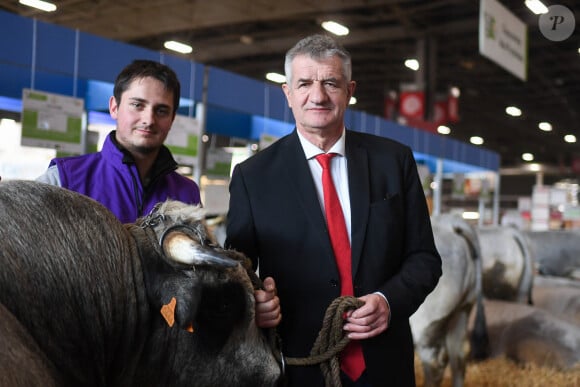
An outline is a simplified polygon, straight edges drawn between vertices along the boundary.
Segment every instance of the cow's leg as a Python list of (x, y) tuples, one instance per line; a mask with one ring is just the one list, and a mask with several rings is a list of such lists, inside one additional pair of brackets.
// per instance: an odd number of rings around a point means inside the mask
[(428, 346), (421, 346), (417, 347), (417, 351), (418, 355), (421, 360), (424, 377), (424, 387), (439, 387), (442, 381), (444, 372), (448, 362), (448, 358), (445, 346), (440, 343), (432, 344)]
[(467, 335), (467, 328), (470, 311), (472, 304), (461, 308), (450, 321), (446, 336), (446, 344), (449, 360), (449, 364), (451, 368), (453, 387), (463, 387), (466, 368), (466, 361), (469, 351), (469, 343)]

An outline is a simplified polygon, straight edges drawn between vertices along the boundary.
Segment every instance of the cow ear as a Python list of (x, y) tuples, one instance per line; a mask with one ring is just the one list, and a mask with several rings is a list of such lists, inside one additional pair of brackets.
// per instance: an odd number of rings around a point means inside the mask
[(176, 297), (171, 297), (170, 301), (162, 305), (160, 312), (167, 325), (171, 328), (177, 323), (177, 327), (194, 333), (194, 322), (197, 312), (199, 301), (199, 292), (192, 292), (190, 297), (180, 297), (178, 302)]
[(194, 322), (196, 315), (200, 300), (200, 291), (195, 291), (187, 294), (181, 294), (178, 298), (174, 316), (177, 324), (179, 328), (192, 332), (197, 328), (194, 326)]

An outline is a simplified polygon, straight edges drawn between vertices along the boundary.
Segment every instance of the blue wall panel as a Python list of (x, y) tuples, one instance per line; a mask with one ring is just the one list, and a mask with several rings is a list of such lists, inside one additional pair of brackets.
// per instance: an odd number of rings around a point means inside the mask
[(28, 67), (17, 66), (4, 64), (0, 64), (0, 95), (12, 98), (22, 98), (22, 88), (31, 88), (31, 69)]
[(247, 139), (251, 138), (251, 115), (246, 114), (230, 110), (224, 109), (220, 107), (208, 106), (206, 114), (206, 132)]
[(79, 55), (79, 77), (89, 79), (113, 82), (121, 69), (135, 59), (147, 59), (159, 61), (161, 57), (159, 53), (146, 49), (84, 33), (81, 33), (79, 39), (80, 44)]
[(198, 63), (171, 55), (162, 54), (161, 58), (161, 62), (166, 64), (172, 68), (176, 72), (181, 84), (181, 96), (187, 98), (192, 99), (197, 101), (201, 101), (203, 88), (204, 66)]
[(283, 91), (281, 85), (276, 85), (267, 83), (263, 83), (265, 84), (264, 90), (267, 109), (265, 116), (272, 119), (287, 122), (294, 122), (293, 116), (292, 116), (290, 108), (289, 108)]
[(224, 107), (253, 115), (264, 115), (265, 106), (264, 89), (264, 83), (223, 70), (214, 67), (210, 67), (208, 82), (208, 104)]
[[(76, 96), (73, 92), (75, 85), (74, 79), (67, 75), (63, 75), (59, 74), (49, 73), (42, 71), (35, 71), (35, 89), (52, 93), (65, 95), (79, 97), (78, 92)], [(80, 95), (81, 99), (85, 95)]]
[(0, 62), (7, 63), (11, 63), (23, 65), (30, 67), (32, 62), (33, 24), (33, 19), (24, 18), (16, 15), (0, 11), (0, 26), (2, 26), (0, 37)]
[(112, 82), (107, 82), (91, 80), (87, 82), (87, 89), (85, 94), (85, 101), (86, 109), (100, 111), (108, 111), (109, 102), (109, 98), (113, 95), (113, 91), (114, 85)]
[(414, 138), (414, 128), (408, 128), (390, 121), (385, 121), (381, 127), (381, 131), (380, 135), (390, 138), (394, 139), (408, 146), (413, 146)]
[(259, 140), (262, 134), (267, 134), (276, 137), (282, 137), (288, 134), (294, 130), (295, 125), (292, 123), (266, 118), (259, 116), (253, 116), (251, 123), (251, 132), (250, 139), (255, 141)]
[(41, 22), (37, 22), (36, 38), (36, 70), (41, 71), (50, 71), (61, 74), (74, 75), (75, 66), (76, 40), (77, 33), (73, 30)]

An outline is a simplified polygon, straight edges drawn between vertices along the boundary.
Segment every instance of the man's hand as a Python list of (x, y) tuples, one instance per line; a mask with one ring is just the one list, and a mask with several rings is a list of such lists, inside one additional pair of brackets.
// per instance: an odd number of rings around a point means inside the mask
[(388, 324), (390, 311), (386, 301), (380, 294), (370, 294), (365, 296), (359, 297), (365, 304), (359, 308), (353, 311), (349, 311), (346, 318), (346, 323), (343, 328), (347, 333), (349, 338), (357, 340), (373, 337), (383, 332), (388, 328)]
[(282, 316), (280, 306), (280, 301), (278, 297), (275, 282), (271, 276), (264, 279), (263, 284), (265, 290), (256, 290), (254, 293), (256, 303), (255, 310), (256, 323), (259, 328), (271, 328), (276, 326), (280, 323)]

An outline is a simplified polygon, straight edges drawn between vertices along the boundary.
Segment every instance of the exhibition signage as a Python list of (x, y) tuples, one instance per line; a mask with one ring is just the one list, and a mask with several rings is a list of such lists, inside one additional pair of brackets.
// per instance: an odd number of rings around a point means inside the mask
[(84, 107), (84, 100), (77, 98), (28, 89), (23, 89), (22, 100), (22, 132), (21, 145), (56, 149), (60, 152), (75, 154), (80, 154), (84, 152), (82, 138)]
[(263, 133), (260, 135), (259, 144), (259, 149), (262, 150), (266, 148), (278, 140), (280, 138), (277, 136), (270, 135), (268, 134)]
[(523, 81), (527, 81), (527, 62), (528, 58), (527, 53), (528, 47), (527, 42), (527, 26), (500, 3), (495, 0), (481, 0), (480, 5), (479, 30), (479, 50), (481, 54), (487, 57)]
[(232, 166), (232, 153), (222, 148), (210, 148), (207, 153), (206, 166), (206, 175), (210, 177), (217, 178), (229, 178), (231, 172)]
[(399, 106), (399, 112), (401, 116), (410, 119), (423, 119), (425, 110), (425, 94), (422, 88), (412, 84), (402, 84), (401, 88)]
[(179, 164), (193, 166), (197, 166), (198, 152), (198, 142), (200, 134), (200, 123), (198, 119), (181, 115), (176, 115), (175, 119), (165, 141), (165, 145), (170, 149), (175, 159)]

